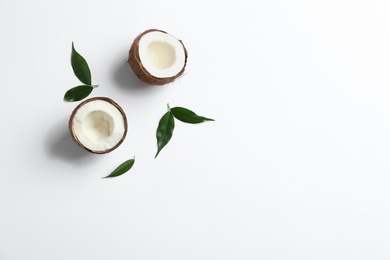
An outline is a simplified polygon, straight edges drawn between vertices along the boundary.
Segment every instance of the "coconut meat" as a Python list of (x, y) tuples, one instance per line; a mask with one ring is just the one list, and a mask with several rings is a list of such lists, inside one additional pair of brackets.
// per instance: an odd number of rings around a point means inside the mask
[(73, 121), (73, 131), (80, 143), (84, 145), (87, 148), (94, 151), (104, 151), (112, 148), (120, 142), (124, 135), (125, 131), (125, 125), (123, 117), (119, 110), (114, 106), (108, 102), (101, 100), (94, 100), (80, 107), (74, 116)]
[(160, 31), (152, 31), (142, 36), (139, 42), (138, 50), (140, 59), (143, 66), (152, 76), (159, 78), (165, 78), (172, 77), (176, 75), (182, 70), (185, 65), (185, 52), (184, 48), (182, 44), (178, 39), (171, 35)]

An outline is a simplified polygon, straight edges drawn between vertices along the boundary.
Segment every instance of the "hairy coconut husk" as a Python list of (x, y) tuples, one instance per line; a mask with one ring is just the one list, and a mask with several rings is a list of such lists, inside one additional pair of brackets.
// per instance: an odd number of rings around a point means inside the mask
[(162, 30), (154, 29), (149, 29), (140, 34), (134, 41), (129, 51), (128, 62), (133, 71), (138, 78), (142, 81), (151, 85), (162, 85), (167, 84), (172, 82), (182, 75), (185, 69), (187, 61), (188, 54), (186, 49), (184, 45), (181, 40), (178, 41), (182, 44), (185, 54), (185, 60), (184, 65), (181, 71), (174, 76), (170, 77), (163, 78), (159, 78), (152, 75), (145, 69), (140, 59), (139, 54), (139, 43), (141, 38), (146, 34), (154, 31), (158, 31), (164, 33), (168, 33)]
[[(82, 148), (92, 153), (97, 154), (103, 154), (108, 153), (116, 149), (124, 140), (127, 134), (128, 125), (127, 122), (127, 118), (125, 113), (123, 109), (115, 102), (111, 99), (106, 97), (95, 97), (86, 100), (79, 104), (73, 111), (70, 117), (68, 124), (69, 130), (72, 137), (75, 142)], [(124, 124), (124, 129), (125, 127), (124, 133), (121, 139), (115, 146), (111, 148), (106, 150), (98, 151), (92, 150), (84, 146), (78, 139), (73, 129), (73, 119), (77, 111), (84, 105), (92, 101), (97, 101), (95, 100), (100, 100), (105, 101), (111, 104), (119, 110), (123, 118)]]

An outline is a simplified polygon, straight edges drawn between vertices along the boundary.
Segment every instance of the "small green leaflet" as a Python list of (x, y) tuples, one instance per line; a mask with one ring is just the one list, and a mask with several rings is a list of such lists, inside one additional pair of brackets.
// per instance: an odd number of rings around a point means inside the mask
[(83, 83), (87, 85), (91, 85), (92, 83), (91, 77), (91, 73), (88, 65), (85, 59), (76, 51), (74, 47), (74, 43), (72, 41), (72, 46), (71, 63), (74, 73), (79, 80)]
[(84, 85), (77, 86), (67, 91), (64, 96), (64, 100), (71, 102), (75, 101), (79, 101), (85, 98), (92, 92), (93, 88), (99, 85), (91, 85), (91, 75), (89, 67), (85, 59), (76, 51), (74, 47), (74, 43), (72, 42), (71, 64), (75, 75)]
[(201, 123), (207, 121), (214, 121), (214, 119), (207, 118), (196, 114), (192, 111), (188, 109), (181, 107), (175, 107), (170, 109), (174, 117), (179, 120), (186, 123), (196, 124)]
[(93, 88), (93, 87), (89, 85), (81, 85), (70, 89), (65, 93), (64, 98), (65, 101), (73, 102), (74, 101), (78, 101), (83, 99), (89, 95), (92, 92)]
[(170, 140), (172, 136), (175, 125), (175, 118), (183, 122), (187, 123), (196, 124), (201, 123), (207, 121), (214, 121), (214, 119), (204, 117), (196, 114), (192, 111), (188, 109), (182, 107), (178, 107), (170, 108), (168, 103), (168, 110), (160, 120), (158, 125), (156, 134), (157, 140), (157, 152), (155, 158), (157, 157), (160, 152), (164, 147)]
[(172, 136), (175, 124), (174, 122), (174, 118), (172, 113), (169, 109), (169, 111), (165, 113), (163, 117), (160, 119), (158, 127), (156, 132), (157, 144), (158, 149), (156, 154), (155, 157), (156, 158), (165, 145), (169, 142)]
[(133, 166), (135, 162), (135, 157), (132, 159), (128, 160), (124, 162), (115, 169), (112, 173), (105, 177), (102, 178), (108, 178), (117, 177), (124, 174), (125, 173), (130, 170)]

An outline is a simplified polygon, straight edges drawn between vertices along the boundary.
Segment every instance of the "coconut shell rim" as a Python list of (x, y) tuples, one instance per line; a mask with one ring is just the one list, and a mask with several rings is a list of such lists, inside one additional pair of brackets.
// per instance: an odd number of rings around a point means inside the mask
[[(129, 51), (128, 62), (131, 68), (137, 77), (142, 81), (151, 85), (163, 85), (171, 83), (181, 76), (182, 76), (185, 70), (187, 64), (188, 54), (187, 50), (185, 46), (182, 41), (173, 35), (166, 32), (166, 31), (158, 29), (148, 29), (137, 36), (134, 40)], [(158, 77), (151, 75), (148, 71), (143, 65), (140, 58), (139, 53), (139, 43), (142, 37), (147, 34), (156, 31), (168, 34), (177, 39), (181, 44), (183, 48), (185, 56), (184, 59), (184, 63), (183, 67), (176, 75), (169, 77)]]
[[(124, 111), (120, 105), (110, 98), (106, 97), (92, 97), (78, 104), (72, 112), (68, 122), (68, 126), (72, 139), (82, 148), (88, 151), (89, 152), (96, 154), (105, 154), (110, 152), (116, 149), (122, 144), (125, 139), (127, 135), (128, 128), (128, 124), (126, 115)], [(100, 100), (105, 101), (109, 103), (119, 110), (122, 116), (124, 123), (124, 132), (121, 139), (120, 140), (116, 145), (109, 149), (103, 150), (95, 150), (88, 148), (81, 143), (77, 137), (73, 130), (73, 120), (75, 115), (79, 109), (83, 106), (88, 103), (96, 100)]]

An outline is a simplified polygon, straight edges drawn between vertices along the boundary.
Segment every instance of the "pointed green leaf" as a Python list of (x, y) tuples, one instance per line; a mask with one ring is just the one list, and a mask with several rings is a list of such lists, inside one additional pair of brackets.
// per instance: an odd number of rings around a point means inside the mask
[(64, 98), (65, 101), (73, 102), (74, 101), (78, 101), (83, 99), (89, 95), (92, 92), (93, 88), (93, 87), (89, 85), (81, 85), (70, 89), (65, 93)]
[(160, 119), (158, 127), (156, 132), (157, 144), (158, 149), (156, 154), (155, 159), (165, 145), (169, 142), (172, 136), (175, 124), (174, 123), (174, 119), (173, 115), (171, 111), (169, 111), (164, 114), (164, 116)]
[(207, 118), (202, 116), (199, 116), (192, 111), (188, 109), (181, 107), (175, 107), (171, 109), (172, 113), (176, 119), (186, 123), (190, 123), (194, 124), (201, 123), (207, 121), (214, 121), (214, 119)]
[(71, 63), (74, 73), (79, 80), (83, 83), (87, 85), (91, 85), (92, 84), (91, 79), (91, 73), (88, 65), (85, 59), (75, 50), (73, 42), (72, 41), (72, 46)]
[(125, 173), (130, 170), (133, 166), (135, 162), (135, 157), (132, 159), (128, 160), (124, 162), (115, 169), (112, 173), (105, 177), (102, 178), (108, 178), (117, 177), (124, 174)]

